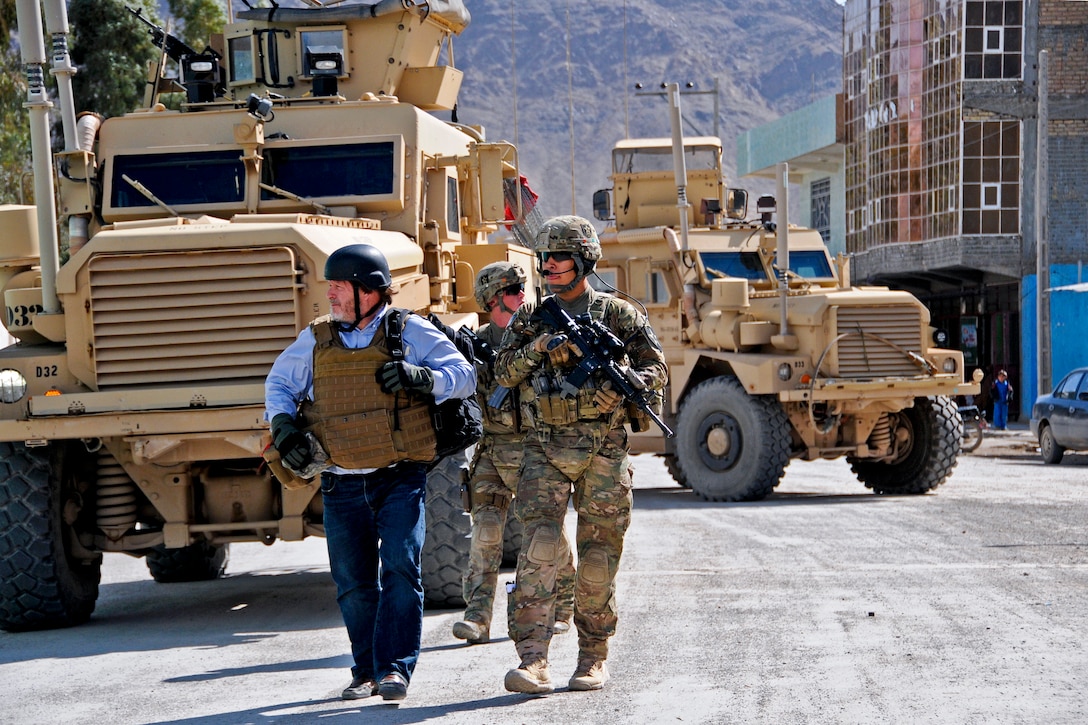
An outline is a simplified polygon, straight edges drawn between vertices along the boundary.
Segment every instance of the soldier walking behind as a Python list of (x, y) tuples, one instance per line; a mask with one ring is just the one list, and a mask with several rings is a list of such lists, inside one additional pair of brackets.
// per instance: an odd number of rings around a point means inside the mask
[(352, 679), (341, 698), (360, 699), (379, 694), (386, 700), (403, 700), (419, 655), (423, 612), (421, 554), (425, 532), (426, 465), (435, 457), (436, 445), (427, 397), (440, 401), (474, 394), (475, 370), (447, 337), (422, 317), (405, 314), (402, 335), (404, 360), (393, 361), (383, 322), (391, 308), (391, 277), (386, 257), (373, 245), (355, 243), (331, 253), (325, 267), (331, 316), (314, 320), (276, 360), (266, 380), (266, 415), (271, 423), (273, 443), (286, 467), (298, 473), (311, 466), (315, 452), (302, 428), (311, 429), (333, 465), (321, 474), (325, 532), (338, 603), (347, 629), (353, 656)]
[[(522, 268), (513, 262), (501, 261), (484, 266), (478, 273), (475, 282), (475, 296), (480, 307), (489, 313), (489, 321), (475, 333), (491, 353), (476, 357), (488, 358), (482, 366), (477, 365), (477, 393), (484, 420), (484, 434), (477, 446), (467, 486), (471, 502), (472, 529), (468, 566), (463, 576), (463, 592), (466, 603), (465, 618), (452, 626), (453, 635), (472, 644), (489, 642), (494, 599), (503, 552), (505, 522), (517, 486), (523, 451), (517, 390), (508, 390), (496, 406), (488, 405), (499, 386), (493, 372), (494, 356), (509, 321), (524, 301), (527, 276)], [(553, 632), (559, 635), (569, 630), (573, 607), (574, 569), (568, 543), (568, 554), (561, 567)]]
[[(510, 634), (520, 658), (520, 665), (507, 673), (504, 683), (508, 691), (537, 694), (553, 691), (548, 659), (560, 565), (565, 556), (561, 529), (572, 487), (578, 517), (576, 543), (578, 549), (574, 612), (579, 644), (578, 663), (568, 686), (573, 690), (599, 690), (607, 680), (608, 641), (617, 628), (615, 581), (633, 503), (627, 432), (629, 405), (608, 383), (591, 374), (570, 398), (570, 374), (579, 363), (577, 349), (542, 305), (525, 304), (513, 315), (496, 360), (495, 375), (501, 385), (519, 388), (526, 431), (522, 472), (515, 498), (515, 511), (525, 528), (510, 616)], [(562, 216), (547, 221), (538, 234), (535, 249), (550, 291), (562, 309), (573, 317), (586, 313), (612, 331), (625, 345), (620, 365), (629, 365), (645, 388), (661, 391), (667, 383), (667, 369), (661, 347), (643, 315), (623, 299), (593, 290), (586, 279), (601, 256), (601, 245), (590, 222), (577, 216)]]

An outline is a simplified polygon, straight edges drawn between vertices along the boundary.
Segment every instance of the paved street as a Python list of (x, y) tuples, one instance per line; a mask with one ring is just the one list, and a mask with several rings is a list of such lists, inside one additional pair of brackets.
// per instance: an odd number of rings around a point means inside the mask
[(98, 608), (91, 624), (70, 630), (0, 635), (0, 722), (25, 724), (76, 722), (203, 724), (357, 722), (416, 723), (1082, 723), (1088, 720), (1088, 655), (1083, 644), (1088, 618), (1088, 455), (1069, 455), (1061, 466), (1043, 466), (1024, 430), (990, 436), (978, 452), (963, 456), (954, 476), (933, 496), (876, 498), (855, 481), (845, 461), (792, 463), (777, 493), (763, 503), (707, 504), (670, 482), (659, 460), (636, 458), (636, 511), (619, 580), (620, 626), (609, 662), (614, 677), (600, 693), (576, 693), (564, 688), (577, 659), (574, 633), (553, 641), (553, 676), (561, 687), (549, 697), (532, 698), (503, 691), (502, 674), (517, 661), (499, 616), (490, 645), (466, 647), (448, 634), (459, 611), (428, 611), (424, 627), (424, 650), (406, 701), (398, 706), (338, 700), (350, 663), (321, 538), (297, 544), (236, 545), (224, 581), (163, 586), (152, 582), (141, 559), (107, 556)]

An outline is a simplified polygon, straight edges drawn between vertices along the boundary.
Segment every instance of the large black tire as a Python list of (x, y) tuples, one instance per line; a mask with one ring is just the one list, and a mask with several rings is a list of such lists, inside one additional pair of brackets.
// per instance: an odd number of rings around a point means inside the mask
[(1057, 464), (1061, 462), (1064, 456), (1065, 448), (1058, 444), (1054, 438), (1051, 428), (1047, 423), (1041, 423), (1039, 430), (1039, 434), (1040, 454), (1045, 464)]
[(81, 558), (72, 553), (83, 548), (77, 540), (77, 531), (89, 526), (88, 518), (93, 516), (93, 506), (85, 505), (85, 497), (92, 489), (92, 482), (84, 478), (96, 470), (79, 443), (53, 443), (48, 448), (28, 449), (22, 445), (5, 442), (0, 444), (0, 627), (9, 631), (24, 631), (72, 626), (87, 622), (95, 607), (101, 575), (101, 556), (89, 552)]
[(779, 482), (789, 461), (790, 428), (786, 415), (774, 396), (750, 396), (736, 377), (719, 377), (704, 381), (693, 388), (681, 404), (677, 422), (675, 465), (694, 493), (709, 501), (752, 501), (764, 499)]
[(425, 605), (436, 608), (459, 608), (465, 605), (462, 586), (462, 576), (467, 566), (471, 531), (471, 518), (464, 510), (461, 495), (462, 471), (467, 470), (468, 460), (464, 452), (443, 458), (428, 474), (426, 497), (426, 537), (421, 557)]
[(516, 518), (513, 503), (508, 510), (504, 530), (504, 539), (502, 565), (510, 567), (516, 566), (523, 539), (524, 527), (521, 521)]
[(229, 560), (229, 544), (214, 545), (204, 541), (199, 541), (185, 547), (174, 549), (168, 549), (160, 545), (150, 550), (146, 557), (146, 563), (154, 581), (161, 583), (174, 583), (212, 580), (220, 578), (225, 571)]
[[(893, 461), (878, 461), (849, 458), (851, 468), (861, 482), (878, 494), (920, 494), (928, 492), (943, 483), (956, 465), (962, 437), (962, 422), (955, 403), (946, 396), (928, 398), (916, 398), (914, 406), (895, 414), (895, 427), (892, 438), (899, 441), (899, 451)], [(904, 430), (906, 435), (897, 435), (898, 430)]]
[(664, 455), (664, 461), (667, 469), (674, 480), (678, 485), (684, 488), (691, 488), (683, 471), (677, 462), (676, 455)]

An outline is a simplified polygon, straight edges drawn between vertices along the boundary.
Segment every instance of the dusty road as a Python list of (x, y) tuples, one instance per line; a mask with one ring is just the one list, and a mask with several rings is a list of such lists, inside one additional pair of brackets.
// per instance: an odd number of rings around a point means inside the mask
[[(1088, 652), (1088, 456), (1069, 456), (1061, 466), (1045, 466), (1027, 450), (1026, 436), (1011, 435), (967, 456), (936, 496), (874, 497), (855, 481), (844, 462), (792, 463), (776, 495), (755, 504), (708, 504), (674, 485), (656, 459), (636, 458), (636, 511), (619, 580), (621, 619), (610, 662), (613, 678), (601, 693), (559, 691), (541, 699), (506, 693), (501, 678), (517, 662), (500, 617), (490, 645), (466, 647), (448, 634), (459, 611), (427, 612), (423, 653), (406, 701), (398, 706), (338, 700), (350, 666), (321, 538), (299, 544), (235, 545), (226, 580), (163, 586), (151, 581), (141, 560), (107, 556), (99, 604), (91, 624), (70, 630), (0, 635), (0, 723), (169, 723), (182, 724), (376, 722), (391, 723), (1082, 723), (1088, 721)], [(553, 676), (564, 686), (576, 662), (576, 640), (572, 633), (552, 642)]]

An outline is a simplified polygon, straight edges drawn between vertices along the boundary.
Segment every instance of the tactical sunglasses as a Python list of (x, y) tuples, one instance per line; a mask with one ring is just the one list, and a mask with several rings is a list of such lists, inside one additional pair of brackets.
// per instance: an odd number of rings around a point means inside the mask
[(502, 291), (504, 295), (514, 296), (523, 292), (525, 288), (523, 283), (517, 283), (505, 287)]
[(572, 260), (573, 256), (571, 252), (539, 252), (541, 263), (546, 263), (550, 258), (557, 262), (564, 262)]

